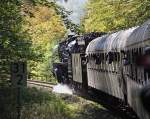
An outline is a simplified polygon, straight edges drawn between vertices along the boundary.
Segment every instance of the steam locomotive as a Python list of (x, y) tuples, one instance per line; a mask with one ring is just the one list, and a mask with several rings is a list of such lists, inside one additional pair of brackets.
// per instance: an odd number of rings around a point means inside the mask
[[(73, 36), (69, 36), (66, 40), (60, 43), (58, 48), (60, 63), (53, 63), (53, 69), (58, 82), (68, 84), (76, 90), (80, 90), (82, 93), (89, 94), (92, 92), (99, 96), (99, 100), (104, 100), (108, 103), (115, 104), (117, 108), (118, 105), (123, 105), (127, 107), (131, 107), (138, 117), (139, 119), (150, 119), (149, 112), (144, 108), (150, 109), (150, 101), (149, 103), (150, 95), (150, 87), (149, 83), (150, 75), (150, 21), (146, 22), (143, 25), (112, 33), (102, 33), (104, 32), (96, 33), (90, 33), (82, 35)], [(133, 118), (138, 118), (134, 116), (133, 116)]]

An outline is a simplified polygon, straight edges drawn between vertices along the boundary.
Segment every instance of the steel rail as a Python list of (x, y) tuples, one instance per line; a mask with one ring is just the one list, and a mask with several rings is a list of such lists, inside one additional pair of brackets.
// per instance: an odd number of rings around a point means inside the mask
[(52, 89), (55, 85), (54, 83), (45, 82), (41, 81), (33, 80), (27, 80), (27, 83), (30, 84), (34, 85), (48, 88)]

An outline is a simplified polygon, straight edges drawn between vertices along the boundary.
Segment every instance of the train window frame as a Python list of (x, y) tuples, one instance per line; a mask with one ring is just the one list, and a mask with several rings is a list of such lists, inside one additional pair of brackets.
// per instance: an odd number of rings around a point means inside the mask
[(133, 55), (132, 50), (126, 50), (124, 51), (125, 50), (121, 51), (121, 61), (122, 65), (126, 66), (131, 64), (131, 59), (132, 61), (131, 55), (131, 53), (133, 57)]
[(95, 64), (98, 65), (100, 65), (102, 62), (101, 58), (100, 53), (97, 53), (95, 59), (96, 57), (95, 62)]
[[(120, 53), (119, 52), (111, 51), (107, 53), (106, 58), (107, 62), (109, 63), (107, 64), (112, 64), (114, 62), (119, 62), (120, 60)], [(111, 58), (112, 58), (111, 61), (110, 63), (110, 61), (108, 62), (108, 60), (111, 60), (109, 58), (110, 54), (108, 53), (111, 53)]]

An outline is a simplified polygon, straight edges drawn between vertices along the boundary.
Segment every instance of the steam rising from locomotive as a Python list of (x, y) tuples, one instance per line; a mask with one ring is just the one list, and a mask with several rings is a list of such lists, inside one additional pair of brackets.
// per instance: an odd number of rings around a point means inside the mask
[[(79, 90), (80, 92), (88, 94), (92, 92), (97, 95), (103, 95), (103, 99), (104, 99), (108, 102), (115, 102), (119, 105), (123, 104), (132, 108), (136, 113), (140, 119), (150, 119), (148, 112), (145, 110), (144, 106), (149, 110), (145, 104), (150, 104), (147, 100), (150, 99), (150, 84), (148, 87), (150, 76), (150, 21), (145, 23), (145, 24), (125, 30), (123, 30), (113, 33), (105, 34), (107, 33), (92, 33), (86, 34), (79, 36), (74, 36), (68, 37), (68, 39), (60, 43), (58, 48), (60, 63), (54, 63), (53, 67), (55, 75), (59, 83), (63, 83), (68, 85), (76, 90)], [(142, 105), (141, 100), (141, 96), (143, 104)]]
[(69, 94), (72, 95), (73, 93), (72, 89), (70, 89), (67, 85), (61, 84), (59, 84), (53, 87), (53, 92), (65, 94)]

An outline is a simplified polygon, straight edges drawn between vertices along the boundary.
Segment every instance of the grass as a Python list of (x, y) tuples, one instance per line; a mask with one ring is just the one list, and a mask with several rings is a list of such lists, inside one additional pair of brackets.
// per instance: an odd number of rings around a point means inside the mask
[[(21, 111), (21, 119), (92, 119), (93, 115), (95, 115), (95, 112), (92, 111), (95, 110), (95, 111), (100, 109), (104, 110), (104, 108), (97, 104), (90, 101), (85, 100), (82, 98), (75, 96), (54, 94), (52, 92), (41, 89), (31, 88), (22, 88), (21, 91), (21, 102), (22, 106)], [(0, 105), (3, 108), (0, 108), (0, 112), (4, 112), (2, 113), (1, 114), (0, 119), (17, 119), (17, 108), (16, 110), (17, 105), (16, 102), (17, 98), (16, 100), (17, 93), (16, 95), (16, 90), (8, 87), (6, 88), (1, 90)]]
[[(39, 90), (35, 88), (25, 88), (21, 89), (21, 102), (22, 106), (21, 113), (21, 119), (68, 119), (66, 118), (70, 119), (71, 118), (66, 116), (68, 116), (66, 109), (67, 111), (67, 108), (65, 104), (61, 99), (57, 98), (54, 94), (48, 92), (42, 91), (44, 90)], [(2, 87), (4, 88), (0, 89), (0, 119), (16, 119), (17, 117), (17, 100), (16, 95), (17, 97), (16, 90), (8, 87), (7, 88)]]
[(48, 103), (38, 104), (34, 104), (30, 106), (25, 106), (22, 110), (22, 118), (25, 119), (66, 119), (67, 115), (66, 114), (65, 109), (63, 105), (60, 104), (62, 103), (52, 103), (48, 102), (50, 103), (46, 102)]
[(26, 91), (26, 94), (22, 97), (25, 97), (24, 104), (25, 104), (22, 109), (22, 119), (69, 119), (71, 118), (66, 116), (68, 116), (67, 112), (67, 108), (64, 102), (53, 94), (49, 92), (46, 92), (42, 90), (37, 90), (36, 88), (35, 88), (28, 89), (29, 92)]
[(69, 119), (94, 119), (93, 116), (97, 116), (97, 112), (98, 114), (100, 110), (104, 110), (106, 109), (102, 106), (98, 104), (91, 101), (86, 100), (80, 97), (74, 96), (64, 95), (60, 95), (60, 98), (63, 99), (66, 105), (68, 113), (69, 114), (71, 118)]

